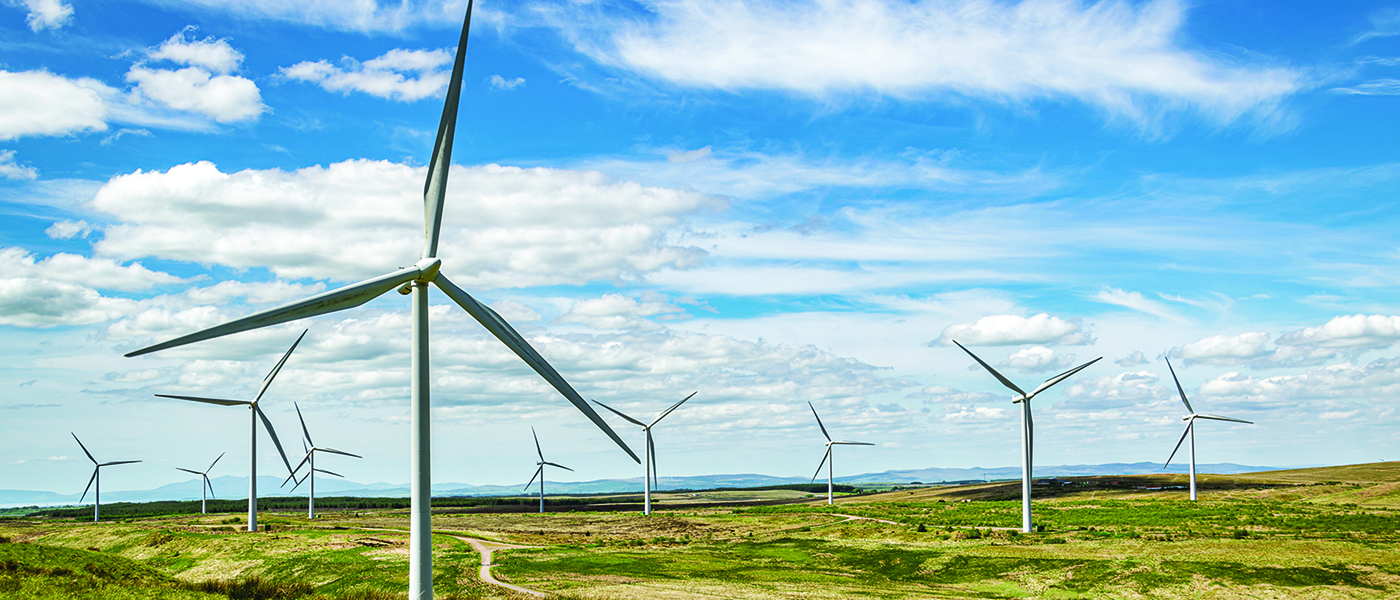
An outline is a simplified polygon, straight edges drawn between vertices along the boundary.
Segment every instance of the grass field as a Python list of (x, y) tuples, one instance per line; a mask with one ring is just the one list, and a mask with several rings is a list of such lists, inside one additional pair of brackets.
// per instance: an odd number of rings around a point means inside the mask
[[(1175, 476), (1076, 478), (1037, 490), (1036, 519), (1049, 527), (1044, 533), (1019, 534), (1019, 502), (1007, 497), (1008, 483), (897, 491), (839, 499), (836, 507), (813, 504), (663, 511), (648, 518), (633, 513), (443, 514), (434, 517), (435, 592), (442, 598), (517, 598), (517, 594), (478, 581), (479, 556), (458, 535), (531, 546), (495, 554), (495, 574), (500, 579), (567, 598), (1389, 598), (1400, 596), (1400, 508), (1395, 500), (1400, 464), (1382, 464), (1203, 478), (1202, 501), (1189, 503), (1183, 491), (1152, 489), (1177, 485)], [(96, 524), (54, 519), (0, 518), (0, 598), (403, 598), (407, 580), (406, 533), (407, 515), (402, 509), (330, 513), (312, 523), (293, 514), (264, 514), (272, 533), (242, 534), (236, 515), (172, 516)], [(713, 493), (712, 501), (744, 499), (745, 492)]]

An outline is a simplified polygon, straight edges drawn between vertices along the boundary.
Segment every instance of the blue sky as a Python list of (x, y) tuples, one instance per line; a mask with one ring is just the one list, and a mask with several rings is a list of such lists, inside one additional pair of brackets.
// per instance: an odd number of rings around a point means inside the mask
[[(641, 417), (699, 390), (657, 433), (662, 474), (808, 474), (822, 453), (809, 400), (838, 436), (879, 443), (843, 455), (841, 471), (1015, 465), (1019, 443), (1010, 396), (948, 341), (956, 338), (1027, 386), (1095, 356), (1106, 359), (1036, 400), (1038, 464), (1163, 461), (1180, 433), (1182, 409), (1162, 358), (1171, 357), (1197, 409), (1252, 420), (1257, 426), (1210, 423), (1198, 435), (1201, 461), (1291, 466), (1397, 459), (1394, 393), (1400, 385), (1396, 191), (1400, 182), (1400, 6), (1392, 3), (843, 1), (485, 2), (474, 16), (441, 255), (455, 281), (510, 319), (583, 394)], [(108, 483), (114, 489), (161, 486), (227, 450), (229, 475), (246, 472), (246, 414), (154, 398), (154, 393), (247, 397), (303, 327), (311, 330), (263, 404), (284, 438), (295, 439), (295, 401), (322, 442), (367, 456), (337, 470), (358, 481), (407, 481), (408, 304), (395, 294), (353, 310), (129, 360), (122, 352), (415, 262), (421, 243), (421, 190), (464, 2), (142, 1), (10, 0), (0, 6), (0, 483), (0, 487), (77, 492), (89, 472), (67, 432), (76, 431), (103, 460), (145, 459)], [(533, 470), (528, 428), (580, 479), (635, 476), (639, 469), (503, 347), (439, 295), (433, 312), (435, 481), (522, 483)], [(261, 470), (276, 472), (264, 441)]]

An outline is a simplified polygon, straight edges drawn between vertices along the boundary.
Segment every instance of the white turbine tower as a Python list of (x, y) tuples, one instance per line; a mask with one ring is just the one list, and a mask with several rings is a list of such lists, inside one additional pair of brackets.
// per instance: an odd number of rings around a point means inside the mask
[(1253, 422), (1233, 418), (1215, 415), (1199, 414), (1192, 408), (1176, 375), (1168, 360), (1166, 360), (1182, 401), (1186, 407), (1189, 414), (1182, 419), (1188, 422), (1181, 438), (1164, 465), (1164, 470), (1189, 435), (1190, 439), (1189, 453), (1190, 459), (1190, 499), (1193, 501), (1197, 500), (1196, 464), (1194, 430), (1194, 423), (1196, 419), (1216, 420), (1249, 424)]
[(561, 468), (572, 472), (574, 470), (567, 467), (556, 463), (545, 461), (535, 431), (532, 426), (531, 428), (540, 461), (536, 463), (538, 467), (531, 479), (524, 488), (526, 491), (534, 482), (537, 477), (539, 480), (539, 498), (540, 502), (539, 513), (544, 514), (544, 469), (545, 465)]
[(833, 478), (834, 460), (833, 447), (836, 445), (875, 445), (871, 443), (847, 441), (836, 441), (832, 440), (820, 419), (813, 405), (809, 400), (809, 405), (816, 419), (823, 434), (827, 438), (826, 449), (822, 460), (810, 481), (814, 482), (823, 465), (826, 465), (828, 470), (828, 505), (834, 504), (834, 482)]
[(178, 395), (156, 394), (157, 397), (177, 399), (226, 406), (247, 406), (250, 410), (250, 442), (248, 520), (248, 532), (257, 532), (257, 439), (258, 421), (261, 420), (290, 473), (292, 468), (270, 421), (260, 408), (259, 403), (275, 378), (308, 331), (305, 329), (265, 378), (255, 398), (251, 401), (223, 399)]
[(641, 461), (553, 367), (530, 346), (498, 313), (475, 299), (440, 272), (442, 262), (437, 256), (448, 172), (462, 82), (472, 5), (469, 0), (434, 149), (428, 164), (428, 174), (424, 192), (425, 237), (422, 258), (414, 266), (261, 312), (126, 354), (134, 356), (227, 335), (360, 306), (393, 289), (412, 296), (411, 380), (410, 384), (411, 476), (409, 600), (426, 600), (432, 598), (431, 539), (431, 506), (428, 302), (428, 284), (434, 284), (529, 365), (637, 462)]
[(962, 349), (1006, 387), (1020, 395), (1012, 401), (1022, 405), (1022, 438), (1023, 460), (1022, 503), (1022, 531), (1027, 533), (1032, 532), (1031, 499), (1033, 445), (1033, 422), (1030, 404), (1031, 399), (1040, 393), (1098, 361), (1102, 356), (1048, 379), (1028, 394), (994, 369), (988, 364), (954, 340), (953, 343)]
[(308, 474), (301, 480), (297, 481), (297, 486), (292, 487), (292, 492), (298, 487), (302, 481), (309, 481), (308, 510), (307, 519), (315, 519), (314, 498), (315, 500), (314, 476), (316, 472), (343, 478), (345, 476), (315, 467), (315, 452), (321, 452), (342, 455), (357, 458), (363, 458), (358, 455), (326, 447), (316, 447), (297, 404), (293, 402), (304, 434), (304, 442), (305, 454), (301, 462), (292, 469), (292, 473), (283, 485), (294, 479), (298, 470), (304, 465), (308, 465)]
[(645, 424), (602, 403), (595, 400), (592, 401), (628, 421), (642, 427), (645, 434), (644, 465), (644, 515), (651, 515), (651, 492), (656, 475), (655, 452), (651, 429), (669, 414), (698, 393), (697, 390), (661, 413), (649, 424)]
[(100, 468), (107, 466), (111, 466), (123, 464), (138, 463), (142, 461), (116, 461), (105, 463), (98, 463), (77, 437), (75, 433), (70, 432), (88, 457), (94, 463), (94, 471), (92, 476), (80, 499), (79, 504), (84, 500), (88, 490), (93, 488), (96, 483), (94, 507), (94, 522), (99, 521), (100, 494)]
[(224, 455), (226, 453), (221, 453), (219, 457), (203, 472), (177, 467), (177, 470), (183, 471), (201, 476), (202, 480), (201, 489), (201, 514), (207, 514), (206, 503), (208, 497), (216, 497), (213, 491), (211, 483), (207, 474)]

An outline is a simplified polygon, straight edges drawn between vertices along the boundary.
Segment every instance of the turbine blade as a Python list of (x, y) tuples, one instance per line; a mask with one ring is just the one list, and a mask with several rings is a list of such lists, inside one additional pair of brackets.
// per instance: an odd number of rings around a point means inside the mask
[(647, 425), (608, 406), (595, 400), (590, 400), (594, 403), (614, 413), (628, 421), (643, 427), (647, 427)]
[(1183, 430), (1183, 433), (1177, 444), (1174, 448), (1166, 463), (1164, 463), (1164, 470), (1168, 464), (1169, 465), (1176, 452), (1178, 451), (1191, 429), (1192, 421), (1188, 421), (1187, 427)]
[(90, 489), (97, 477), (98, 471), (98, 467), (95, 467), (93, 473), (93, 474), (84, 490), (79, 502), (81, 504), (85, 498), (86, 494)]
[(276, 376), (280, 371), (287, 361), (292, 353), (309, 330), (304, 330), (275, 366), (265, 378), (258, 393), (253, 401), (255, 403), (259, 401), (269, 387)]
[(544, 460), (538, 439), (537, 435), (533, 427), (531, 427), (532, 433), (539, 457), (541, 462), (545, 461)]
[(290, 471), (294, 477), (295, 475), (303, 465), (307, 464), (311, 456), (311, 451), (307, 451), (303, 458), (295, 467), (290, 470)]
[(814, 473), (813, 477), (811, 479), (810, 483), (815, 481), (815, 477), (820, 474), (820, 470), (825, 464), (827, 460), (831, 453), (831, 448), (828, 444), (822, 460)]
[(294, 406), (298, 415), (299, 421), (303, 430), (306, 442), (313, 446), (314, 446), (314, 441), (310, 438), (309, 431), (300, 412), (299, 407), (295, 401)]
[(834, 445), (861, 445), (872, 446), (876, 444), (872, 443), (858, 442), (848, 441), (835, 441), (831, 443)]
[(124, 464), (130, 464), (143, 462), (139, 460), (129, 460), (127, 461), (115, 461), (101, 464), (97, 466), (110, 466)]
[(319, 448), (316, 449), (325, 452), (347, 456), (357, 458), (363, 458), (362, 456), (334, 449), (328, 448)]
[(1047, 380), (1035, 389), (1030, 395), (1032, 397), (1043, 391), (1075, 374), (1103, 358), (1099, 357), (1077, 367), (1071, 369)]
[(203, 476), (204, 474), (200, 472), (178, 467), (176, 467), (177, 469), (178, 470), (186, 472)]
[(1169, 359), (1165, 359), (1177, 388), (1181, 399), (1190, 413), (1194, 414), (1195, 412), (1191, 406), (1181, 385), (1178, 378), (1175, 374), (1170, 362)]
[(344, 478), (344, 476), (324, 469), (317, 468), (313, 471), (317, 472), (335, 476), (338, 477)]
[(123, 356), (132, 357), (245, 331), (347, 309), (359, 306), (404, 283), (420, 276), (422, 270), (410, 267), (271, 309), (260, 312), (128, 353)]
[(469, 0), (441, 118), (425, 184), (424, 195), (425, 225), (425, 245), (423, 258), (431, 258), (436, 256), (440, 234), (440, 228), (461, 90), (472, 8), (473, 3)]
[(569, 471), (573, 471), (573, 469), (567, 467), (560, 464), (555, 463), (551, 462), (545, 462), (542, 464), (546, 464), (552, 466), (553, 466), (564, 469)]
[(249, 401), (237, 400), (218, 399), (190, 396), (159, 394), (154, 394), (158, 397), (177, 399), (228, 406), (232, 406), (249, 405), (253, 403)]
[(443, 292), (470, 314), (496, 337), (504, 343), (585, 415), (640, 465), (640, 460), (613, 430), (549, 363), (542, 357), (503, 319), (493, 310), (481, 304), (439, 272), (434, 281)]
[(651, 467), (650, 471), (653, 485), (653, 489), (659, 488), (659, 476), (657, 472), (657, 466), (655, 450), (655, 444), (650, 431), (648, 431), (648, 437), (651, 441), (648, 445), (649, 458), (651, 462)]
[(95, 459), (85, 447), (80, 440), (77, 438), (75, 433), (69, 432), (79, 444), (82, 449), (87, 457), (96, 465), (97, 461)]
[[(265, 415), (261, 408), (255, 406), (254, 410), (262, 421), (266, 429), (290, 473), (292, 471), (290, 463), (270, 421)], [(257, 458), (253, 457), (254, 461)]]
[[(295, 481), (295, 485), (289, 489), (287, 493), (293, 492), (300, 487), (300, 485), (306, 481), (311, 475), (309, 471), (308, 474), (300, 479)], [(295, 477), (295, 475), (288, 478), (291, 479)], [(285, 480), (283, 485), (285, 485)]]
[(537, 478), (541, 476), (543, 471), (543, 467), (542, 465), (537, 468), (535, 473), (530, 480), (523, 489), (528, 490), (535, 480)]
[(809, 402), (809, 407), (812, 411), (820, 427), (823, 434), (829, 442), (832, 440), (824, 426), (821, 421), (813, 405)]
[(978, 363), (983, 367), (1005, 386), (1021, 395), (1023, 398), (1028, 395), (1008, 379), (1002, 375), (987, 363), (981, 359), (959, 343), (954, 340), (952, 340), (955, 345), (962, 349)]
[(652, 422), (648, 427), (653, 426), (680, 406), (698, 393), (698, 390), (689, 395), (666, 410)]
[(204, 473), (207, 474), (217, 463), (223, 457), (225, 453), (221, 453), (219, 457), (214, 461)]
[(203, 475), (204, 482), (208, 489), (211, 498), (217, 499), (213, 489), (212, 484), (207, 475)]
[(1195, 416), (1198, 418), (1213, 420), (1225, 421), (1249, 424), (1255, 424), (1252, 422), (1234, 418), (1215, 415), (1200, 414)]

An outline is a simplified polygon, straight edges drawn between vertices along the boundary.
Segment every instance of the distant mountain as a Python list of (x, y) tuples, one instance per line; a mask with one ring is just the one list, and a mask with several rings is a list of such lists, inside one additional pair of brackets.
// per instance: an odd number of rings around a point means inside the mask
[[(1020, 479), (1020, 467), (975, 468), (933, 468), (887, 471), (834, 478), (841, 483), (933, 483), (984, 480)], [(726, 474), (686, 477), (660, 477), (660, 489), (709, 489), (727, 487), (756, 487), (808, 482), (809, 478), (772, 476), (757, 474)], [(1034, 470), (1035, 477), (1097, 476), (1187, 472), (1187, 467), (1173, 465), (1164, 470), (1158, 463), (1040, 466)], [(410, 491), (408, 485), (379, 482), (367, 484), (326, 477), (317, 479), (317, 496), (392, 497), (407, 497)], [(145, 502), (161, 500), (196, 500), (200, 498), (199, 479), (192, 479), (148, 490), (103, 492), (103, 502)], [(546, 491), (552, 494), (594, 494), (640, 492), (641, 477), (573, 482), (547, 482)], [(76, 504), (79, 494), (60, 494), (46, 491), (0, 490), (0, 507), (40, 505), (45, 506)], [(432, 486), (434, 496), (511, 496), (524, 494), (523, 485), (477, 485), (462, 483), (440, 483)], [(247, 499), (248, 477), (222, 476), (210, 479), (217, 497), (223, 499)], [(1299, 468), (1238, 465), (1231, 463), (1197, 465), (1200, 473), (1229, 474)], [(259, 496), (305, 495), (305, 487), (289, 493), (279, 478), (260, 476), (258, 482)]]

